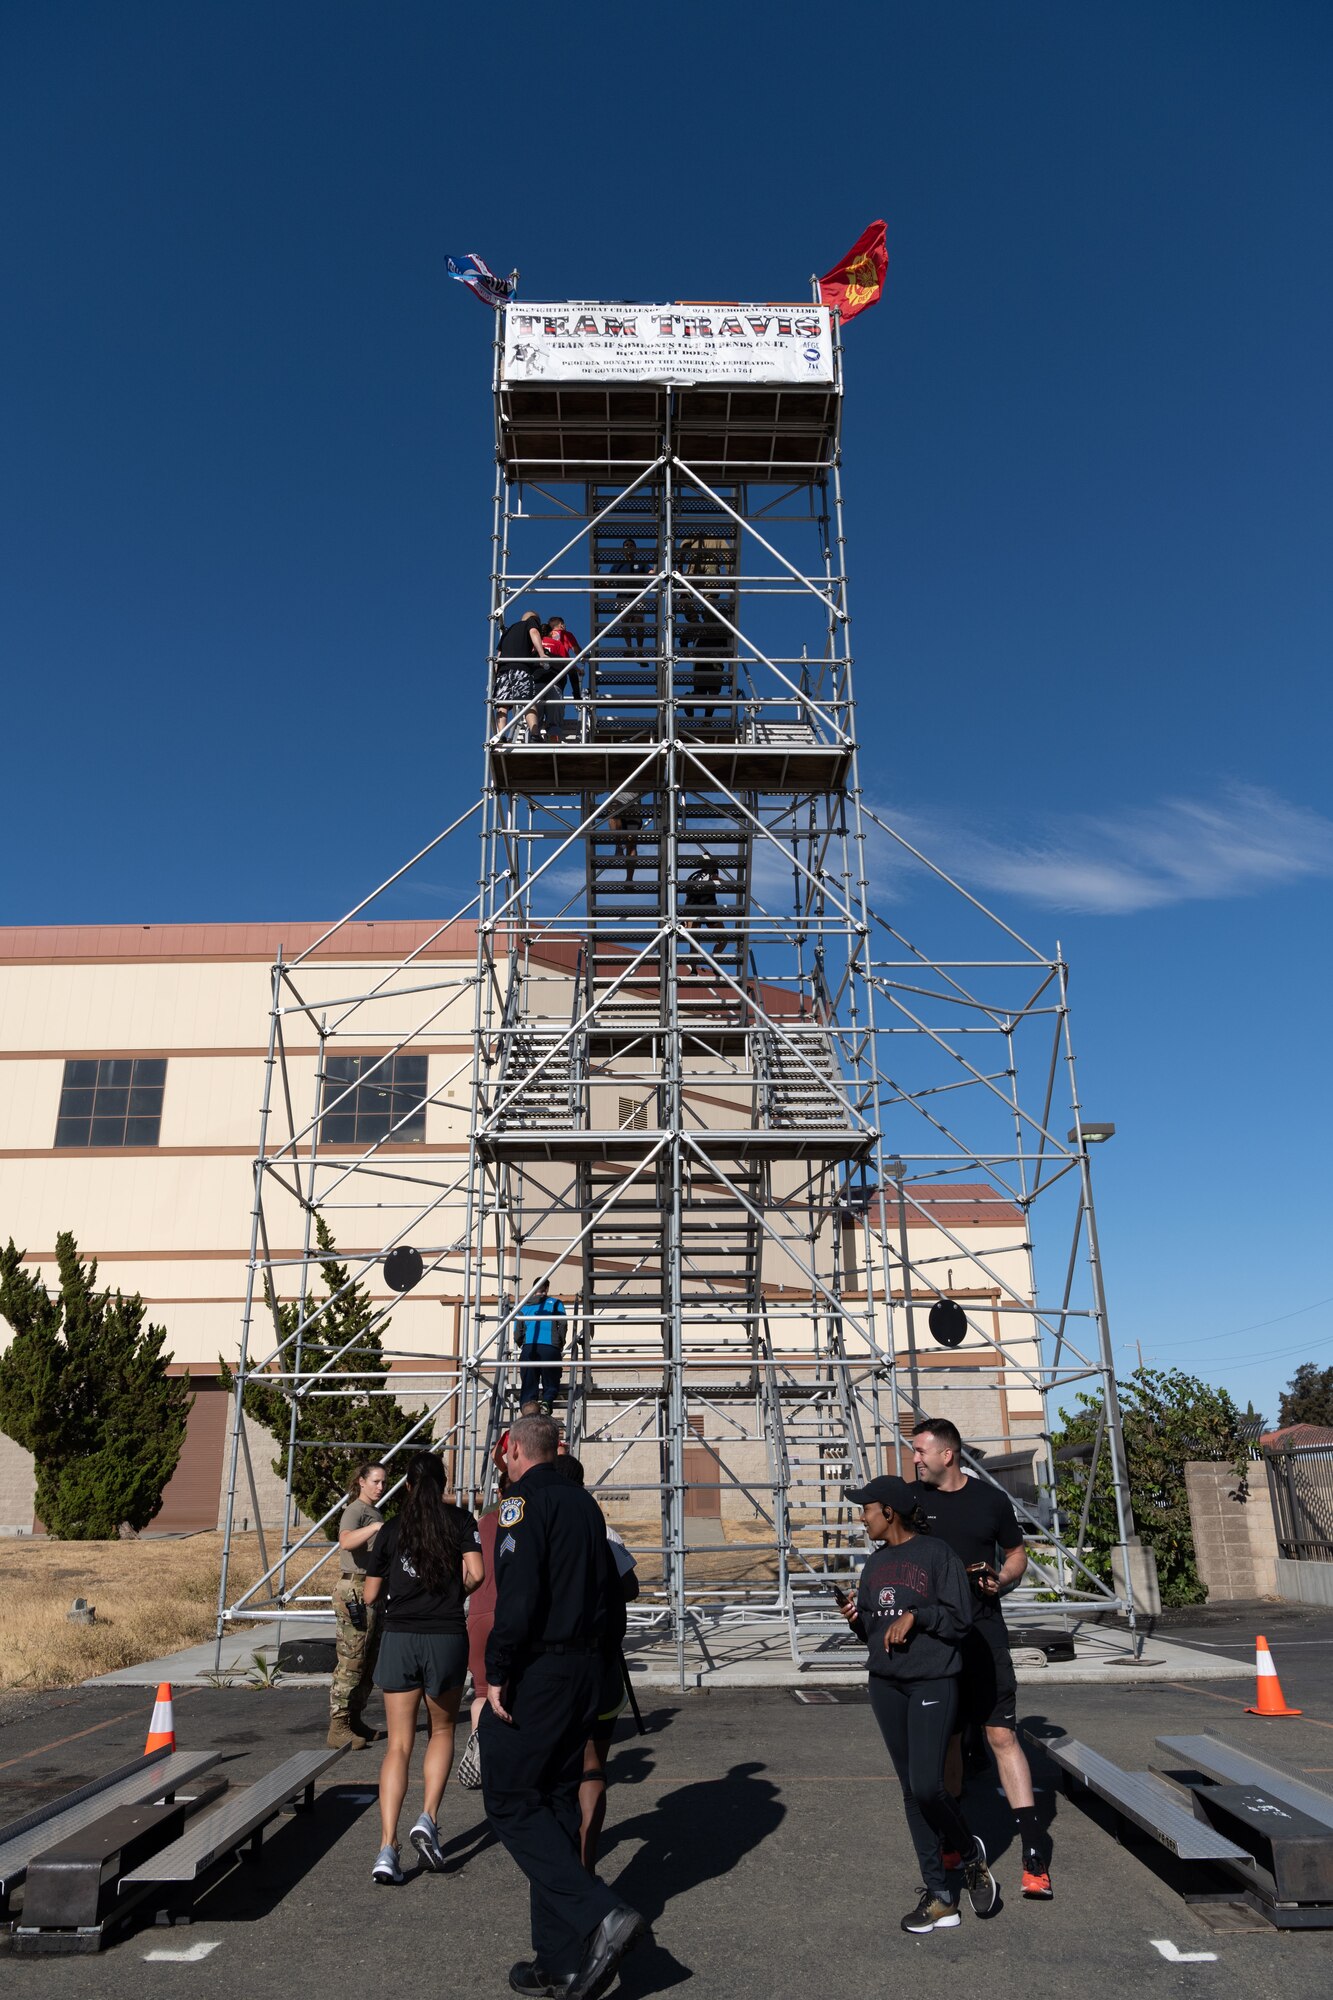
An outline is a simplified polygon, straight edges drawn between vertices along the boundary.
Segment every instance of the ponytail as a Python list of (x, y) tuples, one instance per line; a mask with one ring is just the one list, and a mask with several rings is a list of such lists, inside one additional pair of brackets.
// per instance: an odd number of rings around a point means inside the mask
[(444, 1502), (445, 1472), (442, 1458), (436, 1452), (420, 1451), (412, 1456), (406, 1471), (406, 1498), (397, 1518), (397, 1554), (408, 1562), (425, 1589), (437, 1595), (445, 1590), (461, 1569), (463, 1550), (457, 1511)]

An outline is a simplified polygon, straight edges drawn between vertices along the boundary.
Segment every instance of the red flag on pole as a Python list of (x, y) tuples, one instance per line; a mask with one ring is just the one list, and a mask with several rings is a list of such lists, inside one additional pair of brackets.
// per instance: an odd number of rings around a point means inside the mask
[(819, 280), (821, 302), (839, 310), (844, 323), (879, 301), (882, 294), (887, 268), (886, 234), (884, 220), (877, 220), (867, 228), (844, 258)]

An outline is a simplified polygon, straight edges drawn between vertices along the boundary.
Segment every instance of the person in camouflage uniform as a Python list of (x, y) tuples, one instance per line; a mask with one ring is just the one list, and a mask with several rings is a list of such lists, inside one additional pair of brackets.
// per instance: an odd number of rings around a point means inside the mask
[(365, 1726), (362, 1711), (372, 1689), (372, 1678), (379, 1646), (380, 1628), (376, 1613), (364, 1605), (365, 1561), (384, 1518), (378, 1504), (388, 1477), (383, 1465), (367, 1462), (359, 1465), (350, 1483), (338, 1531), (342, 1572), (332, 1589), (336, 1628), (336, 1661), (331, 1687), (328, 1745), (335, 1748), (362, 1749), (380, 1733)]

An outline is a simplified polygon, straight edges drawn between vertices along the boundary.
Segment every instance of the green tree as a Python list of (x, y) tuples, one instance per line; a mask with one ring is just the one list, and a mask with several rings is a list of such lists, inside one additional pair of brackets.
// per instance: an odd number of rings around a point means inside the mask
[[(301, 1307), (294, 1302), (277, 1306), (277, 1320), (289, 1372), (295, 1362), (295, 1332), (303, 1319), (308, 1321), (301, 1333), (301, 1371), (307, 1377), (324, 1369), (337, 1394), (306, 1394), (297, 1398), (293, 1487), (295, 1502), (308, 1520), (319, 1520), (346, 1489), (352, 1467), (359, 1458), (386, 1455), (419, 1421), (388, 1394), (372, 1392), (373, 1377), (388, 1373), (382, 1340), (389, 1321), (374, 1325), (376, 1309), (359, 1282), (349, 1284), (347, 1268), (334, 1258), (335, 1243), (322, 1215), (315, 1216), (321, 1276), (328, 1302), (320, 1306), (309, 1294)], [(282, 1449), (271, 1465), (278, 1477), (285, 1477), (292, 1416), (291, 1384), (273, 1381), (259, 1373), (248, 1377), (244, 1397), (245, 1412), (271, 1432)], [(219, 1370), (227, 1387), (234, 1385), (234, 1373), (223, 1360)], [(330, 1540), (337, 1538), (337, 1516), (324, 1525)]]
[(82, 1264), (73, 1235), (62, 1231), (55, 1246), (60, 1290), (52, 1297), (38, 1274), (27, 1269), (12, 1239), (0, 1254), (0, 1313), (13, 1335), (0, 1361), (0, 1429), (34, 1456), (36, 1479), (35, 1511), (51, 1536), (70, 1540), (115, 1539), (123, 1524), (140, 1531), (157, 1515), (165, 1487), (178, 1463), (192, 1399), (188, 1379), (168, 1376), (164, 1328), (146, 1322), (142, 1296), (96, 1289), (97, 1263)]
[[(1140, 1368), (1118, 1385), (1135, 1529), (1155, 1554), (1163, 1606), (1203, 1602), (1208, 1593), (1198, 1576), (1183, 1467), (1193, 1460), (1230, 1462), (1243, 1486), (1248, 1462), (1239, 1433), (1239, 1413), (1230, 1395), (1180, 1371)], [(1068, 1531), (1077, 1527), (1085, 1502), (1091, 1462), (1087, 1449), (1095, 1439), (1102, 1410), (1101, 1398), (1080, 1394), (1076, 1412), (1059, 1412), (1065, 1429), (1052, 1436), (1057, 1455), (1057, 1500)], [(1103, 1440), (1089, 1514), (1084, 1559), (1096, 1575), (1110, 1581), (1111, 1552), (1118, 1538), (1108, 1450)], [(1079, 1456), (1058, 1456), (1083, 1447)]]
[(1297, 1368), (1290, 1383), (1281, 1396), (1279, 1422), (1282, 1427), (1298, 1423), (1333, 1426), (1333, 1366), (1321, 1369), (1313, 1362), (1306, 1362)]

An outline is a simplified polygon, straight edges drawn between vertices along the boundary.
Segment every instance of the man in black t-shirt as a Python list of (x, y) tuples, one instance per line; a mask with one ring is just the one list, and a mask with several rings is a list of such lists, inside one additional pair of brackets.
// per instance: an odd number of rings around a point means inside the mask
[(535, 611), (527, 611), (521, 618), (504, 629), (498, 642), (495, 681), (496, 721), (501, 732), (505, 730), (511, 706), (524, 711), (523, 721), (516, 725), (513, 735), (514, 742), (527, 742), (538, 724), (534, 703), (539, 685), (545, 685), (549, 663), (542, 642), (540, 617)]
[(926, 1419), (914, 1426), (911, 1436), (918, 1500), (933, 1532), (951, 1547), (967, 1568), (974, 1595), (974, 1623), (963, 1648), (960, 1689), (962, 1721), (982, 1725), (1019, 1833), (1023, 1852), (1023, 1895), (1032, 1900), (1049, 1900), (1052, 1894), (1047, 1846), (1038, 1822), (1029, 1765), (1016, 1729), (1016, 1679), (1000, 1599), (1017, 1585), (1028, 1568), (1022, 1533), (1009, 1496), (988, 1481), (968, 1477), (962, 1470), (962, 1437), (948, 1419)]

